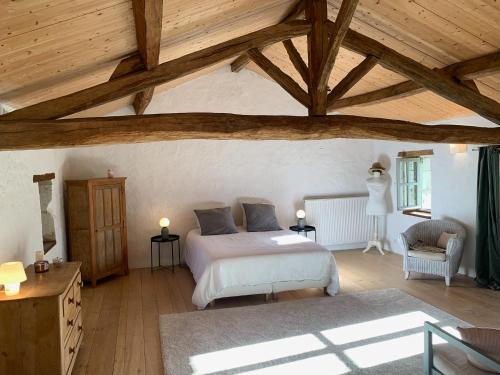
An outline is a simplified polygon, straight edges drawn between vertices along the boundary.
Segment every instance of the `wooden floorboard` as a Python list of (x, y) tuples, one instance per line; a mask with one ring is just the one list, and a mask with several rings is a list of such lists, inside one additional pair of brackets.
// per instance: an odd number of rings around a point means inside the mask
[[(80, 375), (162, 374), (158, 318), (160, 314), (178, 313), (197, 310), (191, 303), (191, 297), (195, 284), (188, 268), (176, 267), (174, 272), (167, 268), (152, 272), (148, 269), (131, 269), (129, 276), (119, 277), (103, 281), (95, 288), (85, 287), (82, 294), (85, 334), (73, 373)], [(412, 274), (410, 280), (403, 280), (402, 256), (392, 253), (382, 256), (375, 252), (364, 254), (359, 250), (335, 252), (341, 280), (341, 294), (389, 288), (397, 288), (474, 325), (500, 328), (500, 299), (498, 292), (476, 288), (472, 279), (460, 275), (453, 279), (451, 287), (446, 287), (443, 278), (431, 277), (426, 275)], [(266, 303), (263, 295), (218, 299), (213, 309)], [(279, 293), (276, 298), (280, 301), (322, 296), (324, 292), (318, 288)]]

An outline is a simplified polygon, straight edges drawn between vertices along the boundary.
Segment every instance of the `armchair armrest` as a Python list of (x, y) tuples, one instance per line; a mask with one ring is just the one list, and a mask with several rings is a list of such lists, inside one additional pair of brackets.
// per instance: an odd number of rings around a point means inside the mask
[(463, 249), (463, 239), (461, 238), (450, 238), (447, 243), (446, 252), (446, 254), (449, 258), (456, 259), (461, 257)]
[(399, 239), (403, 252), (404, 255), (407, 255), (407, 253), (410, 248), (409, 242), (407, 237), (405, 233), (400, 233), (399, 235)]

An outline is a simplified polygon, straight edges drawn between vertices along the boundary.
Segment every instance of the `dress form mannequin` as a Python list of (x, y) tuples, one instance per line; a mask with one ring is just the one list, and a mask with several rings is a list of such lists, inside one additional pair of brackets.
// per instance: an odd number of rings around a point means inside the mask
[(378, 238), (378, 224), (379, 216), (383, 216), (387, 214), (387, 204), (385, 196), (388, 186), (388, 181), (384, 175), (384, 168), (378, 163), (374, 163), (369, 171), (371, 177), (367, 179), (367, 186), (369, 193), (369, 198), (366, 210), (367, 215), (374, 216), (374, 227), (373, 238), (369, 241), (367, 246), (363, 252), (365, 253), (373, 247), (377, 248), (380, 253), (384, 255), (382, 248), (382, 243)]

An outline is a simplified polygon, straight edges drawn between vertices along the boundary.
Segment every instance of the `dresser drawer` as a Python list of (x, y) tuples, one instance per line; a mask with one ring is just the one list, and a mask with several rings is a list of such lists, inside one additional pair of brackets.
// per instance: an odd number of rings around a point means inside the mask
[(64, 371), (65, 375), (71, 367), (76, 357), (79, 347), (83, 332), (82, 318), (82, 314), (80, 312), (75, 319), (75, 323), (70, 331), (69, 338), (66, 343), (64, 349), (63, 357)]
[(64, 295), (62, 304), (63, 308), (62, 320), (61, 321), (62, 337), (64, 338), (64, 342), (66, 342), (68, 338), (70, 332), (75, 323), (76, 313), (77, 313), (76, 308), (74, 290), (72, 283), (66, 294)]
[(73, 284), (74, 296), (75, 302), (75, 306), (76, 310), (81, 309), (81, 301), (82, 303), (81, 296), (81, 288), (83, 285), (81, 277), (81, 276), (80, 272), (75, 279), (74, 283)]

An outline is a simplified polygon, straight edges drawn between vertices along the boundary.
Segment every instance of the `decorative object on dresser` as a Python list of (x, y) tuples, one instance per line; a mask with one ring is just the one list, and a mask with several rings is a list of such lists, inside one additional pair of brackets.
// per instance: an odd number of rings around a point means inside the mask
[(35, 375), (62, 375), (71, 374), (83, 335), (83, 327), (81, 309), (81, 289), (80, 262), (67, 262), (55, 268), (51, 264), (49, 272), (42, 274), (36, 274), (32, 265), (26, 269), (27, 279), (18, 295), (10, 297), (0, 292), (0, 359), (0, 374)]
[(91, 281), (94, 287), (98, 280), (107, 276), (120, 273), (128, 274), (127, 238), (125, 192), (125, 177), (109, 178), (65, 181), (65, 202), (69, 252), (69, 258), (74, 261), (82, 261), (82, 278), (86, 281)]
[(151, 243), (150, 250), (151, 270), (152, 273), (153, 269), (153, 242), (158, 244), (158, 269), (162, 268), (160, 260), (161, 248), (161, 244), (165, 242), (170, 243), (171, 247), (172, 271), (173, 273), (175, 269), (174, 262), (174, 242), (177, 242), (178, 258), (179, 262), (179, 266), (181, 262), (180, 257), (181, 250), (180, 249), (180, 236), (176, 234), (168, 234), (167, 238), (163, 237), (163, 232), (162, 235), (158, 235), (150, 238)]

